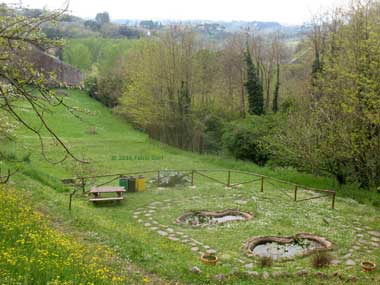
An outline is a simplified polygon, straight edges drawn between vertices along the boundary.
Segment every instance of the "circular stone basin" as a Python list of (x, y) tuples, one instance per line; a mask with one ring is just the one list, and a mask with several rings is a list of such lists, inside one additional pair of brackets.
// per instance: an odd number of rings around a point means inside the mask
[(182, 215), (176, 219), (176, 223), (194, 226), (206, 226), (218, 224), (222, 224), (235, 221), (239, 221), (248, 220), (254, 216), (250, 213), (244, 212), (237, 210), (225, 210), (223, 211), (191, 211), (186, 213)]
[(305, 256), (315, 252), (329, 250), (333, 248), (333, 244), (325, 238), (316, 235), (305, 233), (300, 233), (292, 237), (275, 237), (271, 236), (265, 237), (254, 237), (247, 241), (245, 246), (245, 250), (248, 256), (269, 257), (275, 260), (291, 260), (297, 257)]

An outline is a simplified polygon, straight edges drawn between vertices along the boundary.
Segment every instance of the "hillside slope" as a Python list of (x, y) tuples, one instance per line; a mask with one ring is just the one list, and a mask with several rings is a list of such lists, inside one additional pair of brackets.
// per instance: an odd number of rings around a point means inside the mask
[[(96, 168), (97, 174), (117, 173), (136, 170), (181, 169), (204, 168), (211, 169), (230, 168), (251, 171), (309, 186), (324, 188), (336, 188), (336, 183), (332, 179), (300, 173), (291, 169), (272, 169), (258, 166), (252, 163), (240, 161), (226, 157), (211, 155), (202, 155), (177, 149), (150, 139), (146, 134), (134, 129), (122, 119), (115, 116), (112, 111), (91, 98), (84, 92), (77, 90), (66, 91), (70, 96), (64, 98), (67, 104), (82, 110), (79, 120), (63, 107), (57, 108), (50, 113), (46, 115), (47, 121), (77, 157), (88, 159), (91, 163), (90, 168)], [(18, 143), (10, 147), (10, 151), (32, 152), (31, 160), (34, 167), (59, 178), (70, 177), (76, 173), (69, 162), (53, 167), (38, 153), (39, 144), (38, 139), (33, 133), (21, 128), (17, 132)], [(45, 147), (47, 157), (51, 160), (59, 160), (65, 154), (52, 144), (46, 136)], [(161, 159), (138, 160), (137, 156), (157, 156)], [(31, 113), (25, 112), (24, 116), (32, 122), (35, 118)], [(128, 159), (131, 155), (134, 159)]]
[[(344, 280), (353, 274), (365, 283), (380, 282), (378, 274), (368, 276), (360, 272), (360, 260), (369, 259), (378, 262), (378, 248), (369, 249), (362, 245), (351, 254), (355, 266), (346, 266), (344, 257), (350, 249), (357, 246), (358, 228), (362, 231), (362, 242), (369, 243), (372, 233), (380, 233), (379, 225), (380, 217), (376, 209), (349, 199), (338, 198), (335, 211), (330, 209), (330, 199), (325, 198), (296, 203), (282, 192), (294, 190), (283, 185), (266, 184), (264, 193), (259, 192), (259, 181), (236, 189), (226, 189), (216, 183), (196, 176), (196, 187), (179, 187), (172, 189), (164, 189), (148, 186), (148, 192), (127, 194), (125, 201), (119, 205), (94, 206), (88, 202), (88, 196), (78, 193), (74, 197), (72, 210), (68, 211), (70, 190), (64, 188), (59, 180), (80, 174), (99, 175), (165, 169), (233, 169), (248, 170), (319, 188), (331, 188), (335, 186), (331, 179), (299, 173), (295, 170), (262, 168), (253, 164), (216, 156), (200, 155), (179, 150), (154, 141), (113, 115), (111, 111), (89, 97), (83, 91), (69, 90), (65, 103), (84, 109), (80, 121), (64, 109), (56, 109), (46, 119), (76, 155), (91, 161), (90, 165), (81, 165), (68, 161), (59, 165), (49, 164), (36, 150), (40, 149), (39, 141), (34, 135), (21, 128), (17, 131), (17, 139), (24, 144), (8, 145), (8, 153), (20, 157), (29, 152), (33, 153), (18, 174), (13, 177), (11, 182), (33, 201), (34, 205), (67, 227), (70, 235), (70, 228), (83, 233), (87, 239), (111, 247), (122, 258), (136, 264), (140, 267), (165, 279), (186, 284), (220, 284), (220, 278), (226, 284), (252, 284), (252, 276), (247, 273), (247, 267), (257, 271), (260, 278), (255, 278), (255, 284), (289, 284), (289, 280), (274, 277), (279, 270), (288, 272), (292, 279), (290, 283), (309, 284), (319, 284), (321, 280), (314, 278), (318, 271), (311, 267), (311, 257), (304, 258), (276, 265), (272, 268), (260, 268), (259, 261), (246, 257), (240, 247), (250, 237), (258, 235), (283, 235), (290, 236), (302, 232), (311, 232), (324, 236), (335, 243), (333, 256), (340, 264), (323, 269), (331, 284), (340, 284), (341, 280), (333, 273), (338, 270)], [(230, 208), (237, 208), (255, 214), (255, 219), (246, 223), (197, 229), (177, 225), (174, 221), (183, 212), (196, 209), (224, 210)], [(222, 260), (216, 267), (204, 265), (199, 261), (200, 246), (215, 248)], [(59, 160), (63, 154), (46, 136), (45, 150), (48, 159)], [(233, 174), (232, 181), (240, 182), (248, 178), (243, 175)], [(306, 267), (310, 276), (298, 276), (297, 272)], [(188, 269), (194, 266), (200, 267), (202, 273), (197, 275)], [(266, 280), (260, 279), (268, 271), (273, 278)], [(313, 193), (299, 193), (300, 197), (309, 198)], [(34, 120), (32, 113), (25, 111), (25, 117)], [(226, 179), (224, 174), (213, 174), (215, 178)], [(93, 180), (92, 185), (107, 181)], [(107, 184), (117, 185), (116, 181)]]
[[(122, 119), (115, 116), (112, 111), (88, 96), (85, 92), (77, 90), (67, 90), (66, 93), (71, 95), (64, 99), (68, 105), (73, 106), (82, 111), (79, 120), (64, 108), (56, 108), (47, 118), (52, 127), (78, 157), (88, 159), (91, 163), (90, 169), (96, 169), (96, 173), (100, 174), (163, 169), (184, 169), (201, 168), (213, 169), (226, 168), (250, 171), (307, 186), (317, 188), (338, 190), (338, 196), (351, 197), (362, 203), (367, 203), (380, 206), (380, 197), (377, 193), (358, 190), (356, 185), (351, 185), (341, 188), (333, 178), (323, 177), (318, 177), (306, 173), (302, 173), (290, 168), (278, 168), (260, 167), (252, 163), (241, 161), (226, 157), (213, 155), (201, 155), (177, 149), (150, 139), (147, 135), (134, 129)], [(31, 158), (34, 169), (44, 170), (48, 173), (59, 178), (72, 177), (79, 168), (73, 169), (73, 163), (68, 162), (54, 167), (45, 160), (36, 149), (40, 149), (38, 139), (33, 133), (21, 128), (16, 134), (22, 144), (17, 143), (9, 148), (11, 152), (16, 151), (26, 153), (26, 148), (32, 154)], [(45, 149), (48, 158), (52, 160), (59, 160), (63, 157), (64, 153), (58, 149), (47, 139)], [(160, 157), (161, 159), (138, 160), (138, 156), (147, 156)], [(26, 111), (25, 117), (32, 121), (36, 118)], [(129, 157), (136, 157), (134, 160)]]

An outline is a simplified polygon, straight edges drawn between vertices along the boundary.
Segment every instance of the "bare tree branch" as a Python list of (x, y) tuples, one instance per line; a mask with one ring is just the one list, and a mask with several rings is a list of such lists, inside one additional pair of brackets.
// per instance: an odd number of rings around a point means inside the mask
[[(64, 103), (62, 98), (58, 98), (56, 94), (48, 89), (48, 80), (52, 80), (37, 70), (29, 60), (29, 55), (27, 51), (34, 47), (43, 49), (52, 46), (60, 45), (60, 42), (48, 39), (40, 30), (41, 25), (47, 22), (56, 21), (67, 11), (69, 2), (66, 1), (63, 8), (35, 18), (30, 18), (17, 15), (17, 11), (10, 10), (5, 15), (0, 17), (0, 38), (6, 45), (0, 45), (3, 55), (0, 59), (6, 63), (0, 67), (0, 107), (9, 113), (13, 118), (35, 134), (39, 138), (42, 154), (47, 161), (54, 164), (62, 162), (69, 157), (79, 162), (85, 163), (88, 162), (78, 158), (74, 155), (63, 141), (49, 125), (45, 119), (45, 113), (50, 113), (53, 107), (64, 106), (68, 111), (76, 117), (75, 108), (71, 107)], [(51, 137), (63, 150), (65, 154), (63, 158), (56, 161), (52, 161), (47, 158), (43, 138), (41, 135), (41, 130), (46, 130)], [(37, 117), (40, 125), (37, 129), (22, 117), (21, 113), (22, 109), (16, 104), (20, 101), (25, 101)], [(33, 93), (33, 89), (39, 93)]]

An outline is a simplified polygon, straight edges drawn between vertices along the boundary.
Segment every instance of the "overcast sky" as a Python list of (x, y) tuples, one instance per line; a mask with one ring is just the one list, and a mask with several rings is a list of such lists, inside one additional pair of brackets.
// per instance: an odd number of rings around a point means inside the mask
[[(301, 24), (309, 20), (314, 13), (320, 8), (326, 8), (331, 7), (337, 3), (341, 3), (345, 0), (70, 0), (70, 11), (75, 15), (87, 18), (94, 18), (97, 12), (108, 11), (112, 19), (174, 19), (178, 20), (194, 19), (217, 20), (276, 21), (285, 24)], [(22, 0), (23, 5), (32, 8), (41, 8), (46, 7), (50, 9), (61, 7), (64, 0)], [(6, 3), (16, 3), (20, 0), (5, 0)]]

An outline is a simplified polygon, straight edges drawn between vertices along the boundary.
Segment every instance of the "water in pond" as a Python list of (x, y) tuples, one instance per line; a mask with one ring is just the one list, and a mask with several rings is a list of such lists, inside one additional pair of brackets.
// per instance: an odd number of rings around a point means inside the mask
[(291, 243), (285, 243), (285, 244), (274, 242), (269, 242), (260, 244), (253, 248), (252, 252), (257, 256), (262, 257), (270, 257), (275, 260), (278, 259), (288, 259), (303, 255), (307, 250), (311, 250), (315, 249), (322, 248), (322, 245), (314, 241), (306, 239), (299, 241), (295, 241)]
[(243, 217), (245, 216), (228, 214), (224, 216), (214, 216), (198, 215), (194, 215), (190, 216), (186, 219), (186, 223), (192, 225), (208, 225), (219, 224), (228, 222), (245, 220), (247, 218)]
[(235, 215), (225, 215), (227, 216), (216, 217), (212, 217), (211, 219), (211, 223), (222, 223), (232, 221), (246, 220), (245, 219), (243, 216)]

